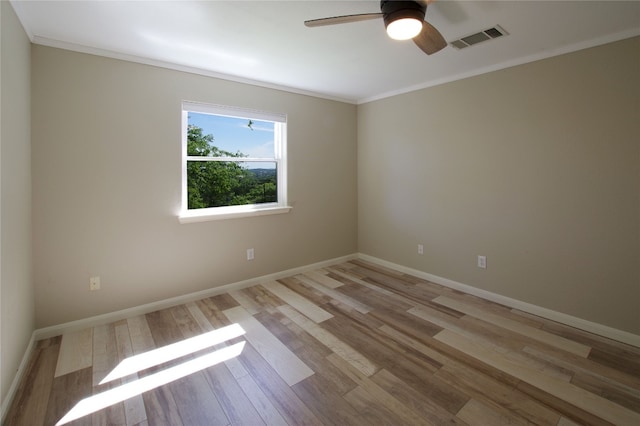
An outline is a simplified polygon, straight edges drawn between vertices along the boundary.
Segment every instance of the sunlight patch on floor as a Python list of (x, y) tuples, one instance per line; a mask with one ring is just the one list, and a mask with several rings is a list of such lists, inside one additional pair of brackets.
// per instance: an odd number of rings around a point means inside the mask
[(126, 358), (107, 375), (100, 383), (101, 385), (111, 381), (181, 357), (216, 345), (240, 336), (245, 334), (245, 330), (238, 324), (234, 324), (184, 340), (156, 349)]
[[(60, 426), (128, 399), (236, 357), (241, 354), (246, 342), (244, 341), (214, 351), (183, 362), (174, 366), (81, 400), (61, 419), (55, 425)], [(124, 360), (109, 373), (99, 384), (103, 384), (194, 353), (241, 336), (247, 332), (237, 323), (228, 326), (130, 357)]]
[(55, 426), (60, 426), (130, 398), (210, 367), (240, 355), (245, 345), (243, 341), (178, 365), (159, 372), (84, 399), (77, 403)]

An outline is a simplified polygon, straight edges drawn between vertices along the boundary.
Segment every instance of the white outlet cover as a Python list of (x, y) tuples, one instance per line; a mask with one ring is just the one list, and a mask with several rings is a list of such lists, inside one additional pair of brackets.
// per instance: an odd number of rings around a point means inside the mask
[(90, 277), (90, 290), (93, 291), (98, 290), (101, 288), (100, 277), (98, 276), (94, 277)]

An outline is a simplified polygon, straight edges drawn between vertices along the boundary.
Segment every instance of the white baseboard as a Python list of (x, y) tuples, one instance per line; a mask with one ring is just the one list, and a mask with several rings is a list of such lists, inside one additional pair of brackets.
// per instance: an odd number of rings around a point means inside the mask
[(628, 344), (636, 347), (640, 347), (640, 336), (634, 334), (563, 313), (511, 298), (495, 293), (421, 271), (387, 261), (365, 254), (359, 253), (357, 257), (364, 260), (427, 280), (437, 284), (467, 293), (494, 302), (547, 319), (585, 331), (620, 342)]
[(78, 331), (86, 328), (109, 323), (171, 307), (213, 296), (227, 292), (244, 288), (264, 282), (271, 281), (312, 270), (355, 259), (357, 255), (353, 254), (283, 271), (225, 285), (142, 305), (109, 313), (39, 329), (34, 332), (35, 340), (39, 340), (56, 336), (69, 332)]
[(0, 424), (4, 424), (5, 417), (11, 403), (12, 402), (21, 380), (24, 374), (34, 347), (36, 340), (34, 331), (31, 336), (31, 337), (13, 380), (0, 407)]

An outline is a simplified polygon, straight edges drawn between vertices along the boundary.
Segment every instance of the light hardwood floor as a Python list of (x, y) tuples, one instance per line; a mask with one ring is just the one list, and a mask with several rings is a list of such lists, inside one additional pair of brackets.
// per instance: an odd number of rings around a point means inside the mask
[(82, 415), (68, 425), (394, 425), (449, 424), (490, 425), (513, 424), (571, 425), (640, 425), (640, 349), (580, 331), (363, 261), (356, 260), (97, 327), (37, 342), (24, 378), (6, 418), (6, 425), (53, 425), (76, 412)]

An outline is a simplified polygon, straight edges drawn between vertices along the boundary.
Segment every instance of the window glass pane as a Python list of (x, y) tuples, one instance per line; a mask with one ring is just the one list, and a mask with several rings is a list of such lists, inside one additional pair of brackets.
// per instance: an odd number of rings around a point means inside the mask
[(192, 112), (188, 112), (188, 156), (229, 156), (263, 158), (274, 158), (274, 133), (275, 123), (273, 122)]
[[(280, 181), (286, 174), (286, 115), (234, 107), (194, 103), (183, 101), (183, 150), (182, 211), (187, 215), (191, 211), (203, 209), (203, 214), (210, 215), (237, 213), (287, 206), (286, 179)], [(232, 209), (223, 207), (243, 206), (248, 205), (257, 207)], [(223, 208), (216, 212), (210, 209)]]
[(277, 162), (235, 162), (213, 161), (187, 161), (187, 183), (188, 209), (194, 209), (238, 205), (269, 203), (277, 203)]

